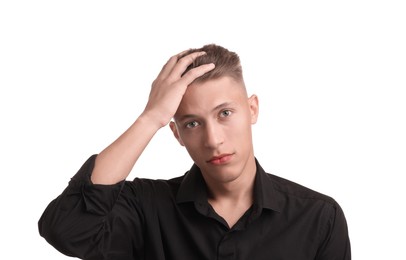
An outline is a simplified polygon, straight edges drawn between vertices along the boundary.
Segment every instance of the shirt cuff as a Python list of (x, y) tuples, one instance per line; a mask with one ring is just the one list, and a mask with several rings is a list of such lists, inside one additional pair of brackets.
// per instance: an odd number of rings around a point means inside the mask
[(125, 181), (121, 181), (115, 184), (109, 185), (93, 184), (91, 181), (91, 175), (94, 168), (95, 162), (97, 155), (95, 154), (90, 157), (83, 165), (79, 170), (71, 179), (69, 183), (69, 188), (71, 195), (80, 193), (85, 205), (85, 208), (87, 212), (98, 215), (106, 215), (111, 211), (115, 204), (119, 196)]

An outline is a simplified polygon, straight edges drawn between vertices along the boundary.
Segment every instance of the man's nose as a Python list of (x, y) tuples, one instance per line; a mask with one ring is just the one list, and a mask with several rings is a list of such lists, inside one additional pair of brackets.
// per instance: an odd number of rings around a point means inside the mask
[(214, 122), (210, 122), (205, 124), (205, 137), (204, 135), (205, 140), (204, 141), (205, 147), (213, 149), (216, 148), (224, 142), (223, 134), (222, 130), (220, 126)]

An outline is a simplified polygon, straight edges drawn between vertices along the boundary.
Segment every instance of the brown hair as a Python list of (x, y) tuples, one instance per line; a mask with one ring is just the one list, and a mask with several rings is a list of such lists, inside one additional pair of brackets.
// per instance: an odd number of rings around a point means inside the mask
[(211, 71), (196, 79), (194, 82), (202, 82), (207, 81), (213, 79), (217, 79), (224, 76), (230, 76), (235, 80), (239, 82), (243, 82), (242, 69), (239, 56), (234, 52), (232, 52), (225, 48), (214, 44), (210, 44), (198, 49), (191, 49), (179, 57), (179, 59), (191, 53), (203, 51), (207, 53), (199, 57), (190, 65), (183, 74), (194, 68), (204, 64), (215, 63), (215, 68)]

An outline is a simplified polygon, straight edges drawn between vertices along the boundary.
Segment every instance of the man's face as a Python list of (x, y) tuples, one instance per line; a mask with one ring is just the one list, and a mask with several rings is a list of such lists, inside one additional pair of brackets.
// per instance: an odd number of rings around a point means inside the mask
[(184, 145), (193, 160), (201, 170), (207, 182), (209, 180), (216, 182), (226, 183), (235, 180), (242, 175), (248, 170), (253, 170), (255, 163), (253, 152), (251, 125), (255, 123), (258, 115), (258, 101), (256, 95), (248, 98), (243, 83), (236, 81), (229, 77), (222, 77), (222, 78), (200, 83), (195, 83), (189, 86), (174, 117), (175, 122), (170, 124), (171, 128), (181, 145)]

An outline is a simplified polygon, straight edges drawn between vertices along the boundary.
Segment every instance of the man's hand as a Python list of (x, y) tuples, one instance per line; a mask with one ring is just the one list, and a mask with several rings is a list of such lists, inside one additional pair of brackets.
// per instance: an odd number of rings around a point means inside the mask
[(145, 116), (157, 123), (161, 127), (166, 126), (176, 112), (184, 94), (188, 86), (197, 78), (203, 75), (213, 69), (215, 65), (211, 63), (200, 66), (192, 69), (182, 76), (187, 68), (196, 58), (206, 54), (203, 52), (195, 52), (179, 59), (183, 52), (170, 58), (168, 62), (164, 66), (158, 76), (153, 83), (150, 94), (149, 99), (143, 114)]

